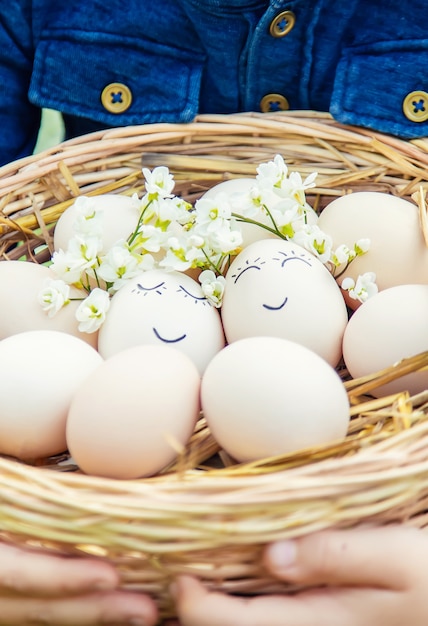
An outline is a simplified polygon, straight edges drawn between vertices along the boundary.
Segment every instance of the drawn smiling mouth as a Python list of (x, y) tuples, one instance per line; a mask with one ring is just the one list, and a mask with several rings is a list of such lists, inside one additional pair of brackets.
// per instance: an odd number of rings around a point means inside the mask
[(283, 308), (287, 302), (288, 301), (288, 297), (285, 297), (284, 301), (278, 306), (273, 306), (266, 304), (261, 305), (268, 310), (279, 310)]
[(161, 341), (167, 343), (175, 343), (181, 341), (187, 337), (186, 333), (181, 336), (174, 338), (171, 339), (162, 337), (159, 333), (156, 328), (153, 328), (153, 331), (156, 337)]

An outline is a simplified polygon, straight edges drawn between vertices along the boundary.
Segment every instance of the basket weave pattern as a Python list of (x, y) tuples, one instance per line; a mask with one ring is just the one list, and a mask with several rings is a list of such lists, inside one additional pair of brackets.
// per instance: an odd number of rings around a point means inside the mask
[[(183, 457), (157, 477), (128, 482), (83, 476), (68, 464), (66, 454), (37, 467), (0, 457), (0, 537), (13, 543), (68, 554), (93, 554), (113, 561), (122, 571), (123, 586), (147, 591), (157, 597), (162, 615), (174, 615), (167, 586), (176, 573), (195, 573), (215, 588), (242, 593), (263, 593), (286, 589), (266, 576), (258, 561), (262, 544), (275, 539), (296, 536), (327, 527), (353, 526), (362, 522), (383, 524), (398, 521), (424, 528), (427, 524), (428, 492), (428, 392), (411, 398), (405, 389), (395, 396), (373, 400), (369, 391), (388, 380), (428, 366), (428, 354), (421, 354), (364, 379), (352, 381), (342, 372), (351, 402), (351, 424), (346, 441), (284, 457), (243, 465), (203, 466), (218, 449), (202, 417)], [(334, 197), (357, 190), (378, 190), (421, 201), (428, 186), (428, 140), (403, 141), (364, 130), (340, 126), (326, 114), (304, 113), (201, 115), (190, 125), (155, 125), (108, 130), (72, 140), (37, 155), (10, 164), (0, 169), (0, 260), (5, 261), (20, 258), (44, 263), (52, 253), (52, 236), (56, 220), (78, 195), (142, 192), (144, 181), (140, 168), (167, 164), (176, 179), (175, 193), (193, 202), (212, 185), (231, 177), (254, 176), (257, 165), (280, 153), (290, 168), (305, 175), (317, 170), (317, 186), (307, 199), (319, 211)]]

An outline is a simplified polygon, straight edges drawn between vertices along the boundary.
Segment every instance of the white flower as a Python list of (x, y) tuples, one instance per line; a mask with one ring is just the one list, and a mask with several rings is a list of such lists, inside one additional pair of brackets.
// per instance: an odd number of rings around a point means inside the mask
[(233, 214), (250, 218), (254, 218), (260, 211), (263, 203), (263, 195), (257, 184), (255, 184), (245, 191), (235, 191), (229, 194), (228, 195), (230, 206)]
[(210, 255), (214, 254), (216, 257), (233, 253), (242, 245), (242, 232), (236, 220), (232, 216), (232, 208), (230, 203), (226, 194), (222, 193), (212, 198), (203, 198), (196, 203), (196, 215), (195, 220), (189, 231), (192, 236), (204, 241), (204, 250), (211, 262), (214, 262)]
[(71, 261), (72, 267), (80, 267), (81, 271), (85, 271), (96, 268), (98, 264), (98, 255), (102, 249), (102, 241), (100, 237), (91, 235), (86, 237), (78, 235), (70, 239), (67, 253)]
[(146, 251), (155, 253), (159, 251), (163, 245), (166, 239), (165, 231), (151, 224), (143, 224), (140, 228), (137, 236), (132, 245), (133, 250), (141, 248)]
[(324, 264), (328, 263), (331, 257), (332, 238), (323, 231), (315, 224), (310, 225), (306, 224), (305, 226), (296, 232), (291, 240), (300, 245), (313, 254)]
[(348, 265), (350, 261), (354, 259), (356, 255), (355, 250), (351, 250), (346, 244), (342, 244), (333, 252), (330, 259), (334, 266), (337, 267), (344, 264)]
[(357, 256), (360, 256), (368, 252), (371, 242), (369, 238), (362, 238), (357, 241), (354, 245), (354, 249)]
[(158, 263), (159, 267), (164, 269), (168, 271), (186, 271), (192, 267), (191, 261), (187, 259), (186, 255), (186, 251), (182, 248), (178, 247), (174, 248), (172, 247), (167, 250), (165, 255)]
[(51, 259), (51, 268), (58, 277), (68, 284), (75, 284), (80, 283), (82, 272), (81, 264), (76, 262), (75, 256), (61, 249), (54, 252)]
[(199, 276), (199, 281), (201, 284), (202, 291), (209, 302), (217, 308), (221, 306), (226, 280), (223, 276), (216, 276), (214, 272), (210, 270), (204, 270)]
[(47, 314), (50, 319), (62, 308), (70, 302), (70, 287), (63, 280), (47, 279), (43, 288), (38, 295), (38, 301), (42, 308)]
[(274, 159), (266, 163), (260, 164), (257, 168), (257, 173), (256, 180), (262, 189), (267, 187), (272, 188), (276, 187), (280, 188), (283, 180), (287, 178), (288, 172), (288, 168), (281, 155), (277, 154)]
[(350, 297), (363, 303), (378, 292), (378, 288), (376, 284), (376, 275), (372, 272), (368, 272), (358, 276), (356, 282), (350, 277), (344, 279), (341, 284), (341, 288), (346, 291), (348, 291)]
[(236, 254), (243, 243), (243, 238), (241, 230), (232, 228), (232, 224), (230, 222), (227, 227), (219, 228), (211, 234), (207, 243), (214, 251), (223, 255)]
[(304, 226), (305, 222), (300, 212), (297, 203), (288, 199), (283, 199), (278, 202), (269, 210), (271, 218), (273, 221), (276, 227), (284, 237), (289, 238), (293, 237), (296, 229)]
[(149, 195), (151, 196), (164, 198), (171, 197), (175, 184), (173, 176), (169, 173), (169, 169), (164, 166), (155, 167), (151, 172), (148, 168), (143, 168), (142, 171), (146, 181), (145, 187)]
[[(259, 186), (261, 195), (269, 198), (269, 194), (273, 193), (282, 198), (287, 198), (296, 203), (300, 208), (304, 208), (306, 204), (305, 194), (306, 190), (315, 186), (316, 171), (311, 174), (303, 181), (300, 173), (294, 172), (288, 173), (288, 169), (281, 155), (276, 155), (273, 161), (261, 164), (257, 169), (257, 174), (256, 179)], [(264, 203), (270, 208), (270, 201)]]
[(94, 288), (86, 299), (81, 302), (76, 311), (76, 318), (79, 323), (78, 327), (79, 331), (89, 333), (89, 334), (97, 331), (105, 320), (106, 314), (110, 305), (110, 298), (107, 292), (99, 288)]
[(77, 234), (84, 235), (101, 236), (102, 232), (102, 209), (95, 210), (96, 205), (94, 199), (86, 196), (80, 196), (75, 200), (74, 205), (76, 216), (73, 225), (74, 230)]
[(202, 198), (196, 201), (195, 206), (196, 215), (195, 218), (195, 224), (201, 234), (215, 231), (224, 227), (225, 222), (230, 222), (232, 215), (232, 208), (227, 195), (223, 192), (218, 194), (213, 198)]
[(192, 206), (180, 198), (175, 196), (171, 198), (163, 198), (158, 201), (157, 214), (161, 223), (169, 223), (175, 221), (181, 224), (187, 224), (191, 218), (190, 210)]
[(288, 178), (283, 179), (279, 188), (273, 190), (281, 196), (287, 196), (293, 199), (301, 206), (305, 206), (305, 192), (307, 189), (315, 187), (315, 180), (317, 173), (311, 173), (303, 182), (300, 173), (296, 172), (291, 172)]
[[(132, 254), (126, 241), (123, 240), (116, 243), (101, 260), (101, 263), (97, 271), (99, 277), (108, 283), (112, 283), (112, 290), (116, 291), (130, 279), (139, 274), (144, 269), (149, 269), (148, 265), (153, 266), (153, 257), (150, 255), (138, 255)], [(144, 262), (145, 256), (149, 257)], [(146, 267), (142, 267), (143, 262)]]

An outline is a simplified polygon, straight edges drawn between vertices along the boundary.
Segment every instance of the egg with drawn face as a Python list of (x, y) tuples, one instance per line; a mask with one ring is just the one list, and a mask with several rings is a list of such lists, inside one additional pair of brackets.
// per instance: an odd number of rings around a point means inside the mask
[(337, 366), (342, 354), (342, 340), (348, 319), (347, 308), (339, 287), (327, 268), (312, 254), (300, 246), (286, 240), (265, 239), (249, 245), (233, 261), (227, 273), (222, 308), (222, 319), (227, 343), (253, 336), (271, 336), (291, 340), (312, 350), (333, 366)]
[(98, 350), (103, 357), (107, 358), (123, 350), (137, 345), (154, 344), (168, 345), (182, 351), (190, 357), (201, 374), (210, 360), (226, 344), (219, 312), (205, 297), (199, 283), (182, 272), (169, 272), (155, 269), (144, 272), (132, 279), (113, 296), (106, 318), (99, 332)]

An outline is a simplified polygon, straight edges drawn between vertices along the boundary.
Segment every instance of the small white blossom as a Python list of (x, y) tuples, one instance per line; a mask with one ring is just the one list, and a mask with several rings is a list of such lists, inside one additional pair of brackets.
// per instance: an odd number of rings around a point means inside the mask
[(361, 256), (369, 251), (371, 242), (369, 238), (362, 238), (357, 241), (354, 245), (354, 249), (357, 256)]
[(347, 245), (343, 244), (338, 246), (334, 252), (333, 251), (330, 259), (334, 266), (338, 267), (343, 264), (348, 265), (350, 261), (354, 259), (356, 255), (355, 250), (351, 250)]
[(297, 203), (288, 199), (283, 199), (276, 203), (269, 211), (271, 217), (270, 218), (284, 238), (292, 238), (295, 233), (295, 231), (304, 226), (305, 224), (303, 217), (299, 211), (299, 207)]
[(175, 248), (171, 247), (166, 252), (163, 258), (159, 261), (158, 266), (168, 271), (186, 271), (192, 267), (191, 261), (187, 258), (185, 249), (178, 247)]
[(76, 311), (76, 318), (79, 323), (78, 327), (79, 331), (89, 333), (89, 334), (97, 331), (101, 326), (105, 320), (106, 314), (110, 305), (110, 298), (107, 292), (99, 288), (94, 288), (86, 299), (81, 302)]
[(213, 249), (215, 251), (223, 255), (233, 254), (237, 254), (243, 242), (243, 238), (241, 230), (231, 228), (231, 224), (214, 232), (210, 238), (209, 243)]
[(140, 228), (135, 240), (132, 245), (134, 250), (142, 249), (148, 252), (157, 253), (164, 244), (167, 238), (163, 230), (151, 224), (143, 224)]
[(217, 276), (212, 270), (204, 270), (199, 276), (199, 281), (201, 284), (202, 291), (209, 302), (217, 308), (221, 307), (226, 281), (226, 279), (222, 276)]
[(80, 262), (76, 262), (75, 256), (61, 249), (59, 249), (53, 253), (50, 266), (54, 273), (61, 279), (68, 284), (77, 284), (81, 282), (82, 270)]
[(251, 218), (255, 217), (259, 213), (262, 202), (262, 197), (258, 187), (254, 186), (249, 190), (242, 192), (234, 192), (229, 196), (232, 213), (234, 214)]
[(38, 295), (38, 301), (42, 308), (47, 314), (49, 318), (54, 317), (56, 313), (70, 302), (70, 287), (63, 280), (57, 279), (47, 279), (44, 286)]
[(223, 192), (218, 194), (213, 198), (202, 198), (196, 201), (195, 205), (196, 213), (195, 223), (197, 226), (200, 233), (215, 231), (224, 227), (225, 223), (229, 222), (232, 217), (232, 208), (227, 195)]
[[(127, 281), (143, 271), (143, 263), (146, 269), (153, 267), (153, 257), (150, 255), (136, 255), (131, 252), (126, 241), (123, 240), (116, 243), (101, 260), (101, 263), (97, 271), (99, 277), (108, 283), (112, 284), (111, 290), (116, 291), (122, 287)], [(145, 256), (149, 257), (145, 260)]]
[(372, 272), (367, 272), (362, 275), (358, 275), (356, 282), (350, 276), (344, 279), (341, 284), (341, 288), (346, 291), (348, 291), (350, 297), (363, 303), (378, 292), (378, 288), (376, 284), (376, 275)]
[(168, 168), (164, 166), (155, 167), (151, 172), (148, 168), (143, 168), (142, 171), (146, 181), (145, 183), (145, 187), (149, 195), (151, 196), (163, 198), (171, 197), (175, 184), (173, 176), (170, 173)]
[(158, 219), (162, 223), (169, 223), (174, 221), (180, 224), (187, 224), (191, 218), (190, 210), (192, 206), (180, 198), (175, 196), (171, 198), (163, 198), (158, 201), (157, 212)]
[(74, 205), (76, 216), (73, 225), (74, 230), (77, 234), (85, 236), (96, 236), (101, 237), (103, 225), (102, 224), (102, 209), (96, 209), (96, 205), (93, 198), (85, 196), (80, 196), (75, 200)]
[(331, 257), (332, 241), (331, 237), (324, 232), (315, 224), (308, 224), (296, 232), (292, 239), (296, 243), (300, 245), (313, 254), (324, 264), (328, 263)]
[(281, 155), (276, 155), (272, 161), (260, 165), (257, 169), (258, 173), (256, 179), (260, 191), (260, 195), (264, 197), (263, 203), (270, 211), (275, 204), (271, 199), (272, 193), (281, 198), (287, 199), (297, 204), (301, 211), (306, 207), (306, 199), (305, 194), (306, 190), (315, 187), (316, 172), (311, 174), (303, 181), (299, 172), (288, 172), (288, 168)]
[(85, 271), (96, 268), (98, 264), (98, 256), (102, 249), (102, 241), (100, 237), (92, 236), (83, 237), (79, 235), (77, 235), (71, 239), (70, 239), (67, 251), (73, 267), (80, 267), (81, 271)]
[(293, 199), (295, 201), (301, 206), (305, 206), (305, 192), (307, 189), (315, 187), (315, 180), (317, 173), (311, 173), (303, 182), (300, 173), (296, 172), (291, 172), (288, 178), (283, 179), (280, 186), (273, 190), (281, 196), (286, 196)]
[(288, 168), (281, 155), (277, 154), (274, 159), (266, 163), (260, 164), (257, 168), (257, 174), (256, 179), (261, 189), (262, 188), (280, 188), (284, 179), (286, 179), (288, 174)]

